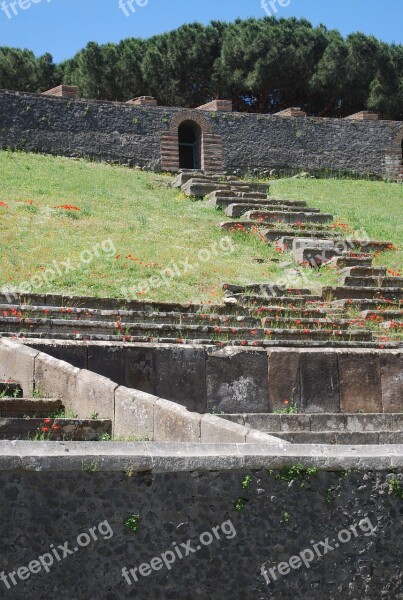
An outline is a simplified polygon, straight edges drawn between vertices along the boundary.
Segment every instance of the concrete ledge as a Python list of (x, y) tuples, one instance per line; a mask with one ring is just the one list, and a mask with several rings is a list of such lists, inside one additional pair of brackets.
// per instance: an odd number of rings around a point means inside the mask
[(222, 444), (116, 443), (53, 442), (0, 442), (0, 471), (85, 471), (88, 464), (100, 472), (122, 472), (130, 468), (136, 471), (168, 472), (187, 471), (237, 471), (246, 467), (259, 469), (264, 468), (279, 469), (300, 463), (305, 468), (314, 467), (324, 471), (342, 471), (346, 469), (383, 471), (394, 467), (403, 469), (403, 445), (373, 446), (298, 445), (284, 444), (273, 445), (261, 444)]

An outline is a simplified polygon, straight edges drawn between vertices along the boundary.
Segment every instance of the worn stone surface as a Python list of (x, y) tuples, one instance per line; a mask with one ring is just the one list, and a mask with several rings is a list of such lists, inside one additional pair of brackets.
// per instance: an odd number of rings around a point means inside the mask
[(149, 440), (154, 440), (154, 407), (158, 398), (143, 392), (126, 388), (121, 386), (116, 389), (115, 394), (115, 412), (113, 433), (115, 438), (134, 439), (138, 439), (145, 438)]
[[(59, 564), (55, 560), (48, 573), (43, 570), (8, 590), (1, 581), (2, 597), (12, 600), (52, 598), (56, 589), (59, 600), (103, 600), (140, 598), (144, 600), (276, 600), (282, 598), (286, 600), (377, 600), (384, 598), (403, 599), (402, 556), (403, 523), (399, 515), (402, 501), (388, 493), (388, 479), (394, 477), (403, 481), (403, 476), (365, 470), (344, 477), (338, 472), (324, 470), (308, 480), (302, 489), (300, 480), (290, 484), (263, 470), (242, 469), (230, 471), (179, 473), (140, 473), (123, 466), (116, 472), (85, 472), (79, 464), (74, 472), (1, 472), (0, 486), (7, 501), (0, 505), (1, 567), (7, 573), (29, 563), (50, 550), (48, 546), (68, 543), (67, 548), (79, 550)], [(173, 564), (170, 569), (151, 570), (148, 577), (139, 576), (129, 586), (122, 575), (122, 568), (135, 569), (170, 550), (174, 541), (180, 549), (190, 539), (192, 549), (201, 548)], [(268, 585), (260, 571), (263, 564), (268, 570), (312, 547), (310, 539), (317, 543), (328, 539), (332, 549), (297, 569), (291, 569), (287, 576), (277, 575), (277, 580)], [(97, 541), (92, 538), (87, 547), (79, 547), (78, 536), (95, 527)], [(201, 535), (219, 526), (219, 539), (203, 547)], [(123, 523), (133, 513), (140, 516), (138, 533), (133, 533)], [(356, 527), (357, 536), (350, 533), (336, 549), (334, 539), (351, 526)], [(249, 489), (245, 490), (239, 484), (248, 476), (253, 477)], [(245, 508), (238, 512), (234, 505), (238, 498), (244, 498)], [(289, 523), (283, 519), (287, 511)]]
[(380, 368), (380, 362), (379, 355), (371, 352), (339, 351), (339, 357), (338, 362), (339, 366), (341, 411), (347, 413), (362, 412), (382, 412), (382, 398)]
[(220, 412), (269, 412), (269, 404), (267, 369), (267, 353), (262, 350), (245, 351), (240, 348), (232, 348), (228, 347), (220, 350), (214, 349), (207, 350), (206, 376), (207, 380), (207, 410), (212, 411), (216, 409)]
[(248, 433), (250, 428), (234, 423), (229, 422), (224, 419), (214, 415), (205, 414), (201, 420), (201, 443), (241, 443), (245, 442), (247, 433)]
[(115, 392), (117, 384), (102, 376), (98, 375), (86, 370), (80, 370), (76, 377), (76, 395), (70, 399), (71, 407), (76, 410), (80, 418), (88, 418), (93, 414), (97, 414), (99, 418), (108, 419), (113, 419), (114, 413)]
[(304, 408), (304, 412), (313, 413), (336, 413), (340, 411), (340, 392), (338, 374), (337, 356), (335, 352), (325, 350), (320, 352), (308, 351), (301, 353), (300, 360), (301, 394), (303, 398)]
[(185, 348), (178, 346), (155, 346), (155, 373), (154, 394), (165, 399), (174, 401), (184, 406), (190, 411), (204, 413), (206, 409), (206, 383), (205, 364), (206, 360), (204, 348), (190, 347)]
[(391, 352), (389, 353), (382, 353), (380, 357), (381, 380), (382, 390), (382, 397), (383, 411), (385, 412), (398, 413), (403, 411), (403, 352)]
[(33, 389), (35, 357), (37, 356), (38, 352), (19, 343), (3, 339), (0, 339), (0, 380), (6, 381), (11, 379), (21, 385), (23, 392), (26, 396), (32, 394)]
[(154, 382), (155, 378), (154, 371), (154, 361), (155, 357), (154, 352), (154, 346), (145, 344), (137, 347), (130, 346), (125, 348), (125, 385), (128, 387), (152, 394), (154, 390)]
[(300, 379), (300, 354), (299, 350), (285, 349), (268, 350), (268, 381), (269, 401), (270, 411), (285, 409), (294, 403), (300, 412), (302, 409)]
[[(64, 405), (68, 408), (75, 408), (79, 409), (77, 399), (77, 378), (80, 370), (63, 361), (61, 361), (41, 352), (35, 357), (35, 369), (34, 373), (35, 389), (41, 396), (58, 399), (62, 400)], [(88, 418), (90, 415), (86, 413), (81, 414), (81, 410), (77, 415), (81, 418)], [(111, 412), (104, 417), (111, 418)]]
[[(190, 412), (185, 408), (167, 400), (158, 399), (154, 406), (154, 440), (162, 442), (200, 442), (200, 415)], [(236, 426), (230, 423), (231, 427)]]

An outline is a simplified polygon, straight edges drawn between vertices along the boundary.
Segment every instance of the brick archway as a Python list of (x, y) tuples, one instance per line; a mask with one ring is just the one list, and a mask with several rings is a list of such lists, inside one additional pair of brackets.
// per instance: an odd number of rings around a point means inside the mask
[(177, 172), (180, 168), (179, 145), (179, 127), (186, 122), (193, 123), (201, 129), (200, 156), (201, 169), (206, 173), (222, 173), (223, 169), (223, 158), (222, 137), (212, 133), (212, 127), (206, 117), (196, 110), (184, 110), (177, 114), (172, 120), (170, 124), (169, 130), (161, 135), (161, 168), (165, 171), (172, 171)]

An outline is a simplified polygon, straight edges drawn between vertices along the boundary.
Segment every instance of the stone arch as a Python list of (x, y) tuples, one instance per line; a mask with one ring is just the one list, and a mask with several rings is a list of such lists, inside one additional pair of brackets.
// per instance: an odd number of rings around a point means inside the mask
[(222, 173), (223, 167), (223, 159), (222, 136), (212, 133), (212, 128), (211, 124), (207, 118), (197, 110), (184, 110), (177, 113), (172, 119), (168, 131), (161, 134), (161, 169), (168, 171), (173, 171), (177, 172), (181, 168), (180, 133), (181, 126), (188, 124), (189, 127), (193, 127), (196, 136), (195, 145), (195, 167), (207, 173)]

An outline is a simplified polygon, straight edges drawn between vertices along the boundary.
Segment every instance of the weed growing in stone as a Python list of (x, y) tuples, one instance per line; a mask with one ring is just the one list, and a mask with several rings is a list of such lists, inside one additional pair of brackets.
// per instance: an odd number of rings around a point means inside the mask
[(134, 514), (125, 519), (124, 523), (127, 528), (134, 533), (136, 533), (139, 531), (140, 523), (140, 515), (136, 515)]
[(389, 487), (391, 492), (398, 498), (402, 500), (403, 500), (403, 486), (401, 482), (397, 479), (393, 478), (395, 479), (390, 480), (389, 483)]
[(252, 482), (252, 477), (248, 475), (242, 480), (241, 485), (244, 490), (249, 490)]
[(91, 474), (95, 474), (98, 470), (98, 465), (96, 461), (92, 461), (88, 463), (84, 463), (83, 461), (83, 471), (88, 473)]

